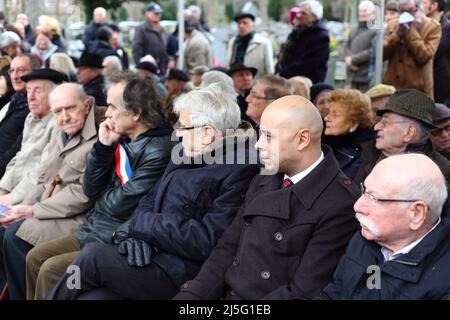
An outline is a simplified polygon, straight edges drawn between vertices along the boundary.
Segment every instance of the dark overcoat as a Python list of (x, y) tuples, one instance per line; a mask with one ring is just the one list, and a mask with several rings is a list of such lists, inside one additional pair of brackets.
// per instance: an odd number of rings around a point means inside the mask
[(176, 299), (217, 299), (223, 297), (231, 299), (290, 299), (315, 297), (329, 281), (351, 238), (358, 228), (352, 207), (359, 195), (359, 189), (341, 171), (329, 147), (325, 147), (325, 159), (302, 180), (289, 188), (281, 188), (284, 175), (258, 175), (251, 184), (244, 203), (232, 224), (224, 234), (195, 279), (184, 284)]

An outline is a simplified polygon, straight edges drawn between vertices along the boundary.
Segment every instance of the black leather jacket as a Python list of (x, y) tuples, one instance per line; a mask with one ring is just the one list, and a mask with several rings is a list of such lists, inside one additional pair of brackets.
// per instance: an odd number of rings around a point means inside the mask
[(86, 195), (91, 198), (96, 198), (95, 206), (87, 214), (88, 223), (79, 227), (77, 237), (82, 247), (89, 242), (111, 243), (112, 235), (115, 230), (131, 216), (141, 198), (150, 191), (163, 173), (170, 159), (172, 146), (171, 137), (171, 128), (166, 124), (162, 127), (151, 129), (130, 142), (122, 141), (129, 159), (133, 174), (132, 178), (122, 187), (121, 182), (115, 171), (115, 147), (106, 146), (97, 141), (92, 150), (87, 162), (83, 185), (83, 189)]

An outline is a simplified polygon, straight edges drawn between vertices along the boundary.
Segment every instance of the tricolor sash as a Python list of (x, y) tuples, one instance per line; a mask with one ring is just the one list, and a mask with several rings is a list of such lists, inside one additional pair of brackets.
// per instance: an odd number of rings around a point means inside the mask
[(121, 182), (122, 187), (132, 178), (133, 174), (129, 159), (125, 149), (122, 144), (118, 144), (118, 145), (115, 151), (115, 171)]

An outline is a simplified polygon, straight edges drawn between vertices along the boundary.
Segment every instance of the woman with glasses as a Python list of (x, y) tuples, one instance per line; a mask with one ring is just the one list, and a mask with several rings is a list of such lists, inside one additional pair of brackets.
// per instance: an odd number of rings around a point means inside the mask
[(362, 163), (362, 150), (361, 143), (374, 139), (375, 137), (372, 127), (372, 116), (369, 98), (357, 90), (350, 90), (338, 89), (330, 93), (330, 110), (328, 114), (325, 118), (325, 135), (323, 142), (331, 146), (342, 171), (352, 180)]

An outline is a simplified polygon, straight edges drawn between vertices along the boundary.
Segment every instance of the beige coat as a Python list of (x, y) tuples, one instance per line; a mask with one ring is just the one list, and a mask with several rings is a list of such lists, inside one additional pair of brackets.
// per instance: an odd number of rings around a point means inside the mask
[[(258, 71), (256, 78), (258, 78), (266, 74), (274, 74), (273, 52), (272, 45), (270, 40), (259, 34), (255, 33), (254, 37), (250, 40), (245, 54), (244, 63), (247, 67), (255, 67)], [(232, 56), (235, 38), (237, 37), (233, 37), (230, 41), (228, 47), (227, 61), (229, 66)]]
[(205, 66), (211, 69), (213, 62), (213, 53), (211, 45), (205, 35), (201, 32), (197, 30), (193, 30), (191, 35), (187, 39), (185, 44), (184, 59), (184, 71), (191, 72), (195, 67), (200, 66)]
[(389, 60), (388, 66), (383, 77), (383, 83), (395, 86), (397, 90), (402, 89), (413, 88), (424, 92), (433, 99), (433, 60), (439, 44), (441, 36), (441, 28), (439, 22), (424, 17), (422, 22), (416, 30), (410, 30), (402, 39), (395, 33), (396, 20), (390, 22), (387, 28), (384, 43), (384, 58)]
[(0, 182), (0, 188), (9, 192), (9, 197), (13, 205), (21, 203), (25, 197), (36, 184), (38, 176), (36, 172), (40, 164), (47, 154), (48, 149), (44, 151), (47, 147), (51, 138), (57, 130), (57, 126), (52, 112), (43, 117), (39, 118), (31, 113), (29, 113), (25, 120), (21, 148), (14, 158), (9, 162), (4, 175)]
[[(26, 219), (15, 235), (29, 243), (35, 245), (75, 232), (79, 225), (85, 221), (84, 213), (94, 204), (84, 193), (82, 187), (86, 161), (89, 153), (97, 139), (97, 133), (95, 125), (94, 106), (89, 113), (84, 127), (80, 134), (74, 137), (64, 146), (62, 139), (62, 133), (59, 129), (51, 140), (47, 158), (37, 184), (23, 202), (22, 204), (33, 205), (33, 217)], [(48, 194), (57, 173), (63, 182), (55, 187), (53, 194), (49, 199)]]

